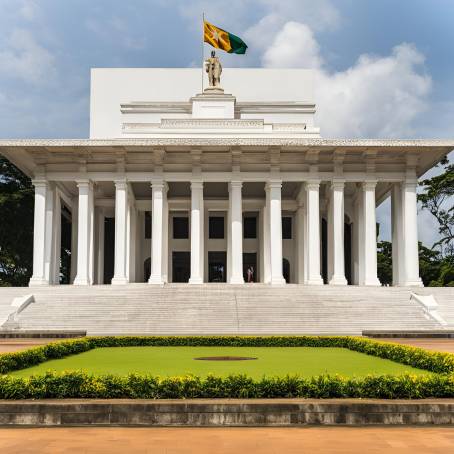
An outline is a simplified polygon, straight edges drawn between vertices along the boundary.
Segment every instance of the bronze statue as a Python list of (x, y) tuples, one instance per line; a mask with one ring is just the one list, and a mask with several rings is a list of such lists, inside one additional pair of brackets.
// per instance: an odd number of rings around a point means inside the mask
[(211, 57), (205, 61), (205, 70), (208, 74), (209, 86), (212, 87), (220, 88), (220, 78), (222, 71), (222, 66), (220, 62), (218, 56), (217, 58), (214, 51), (211, 52)]

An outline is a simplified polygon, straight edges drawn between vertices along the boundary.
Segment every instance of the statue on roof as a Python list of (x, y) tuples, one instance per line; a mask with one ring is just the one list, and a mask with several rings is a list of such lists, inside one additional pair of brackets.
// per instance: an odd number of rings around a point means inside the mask
[(219, 59), (215, 54), (215, 51), (211, 51), (211, 56), (205, 62), (205, 71), (207, 72), (209, 81), (209, 87), (220, 88), (220, 78), (222, 71), (222, 66)]

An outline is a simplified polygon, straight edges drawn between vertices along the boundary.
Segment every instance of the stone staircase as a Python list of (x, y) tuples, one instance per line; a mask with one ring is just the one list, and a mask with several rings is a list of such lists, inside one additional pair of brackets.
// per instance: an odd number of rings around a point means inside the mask
[[(442, 328), (436, 321), (426, 315), (422, 308), (410, 298), (412, 289), (396, 287), (380, 288), (351, 286), (345, 287), (288, 285), (281, 287), (272, 287), (261, 284), (234, 286), (223, 284), (205, 284), (201, 285), (171, 284), (162, 287), (145, 284), (131, 284), (124, 286), (94, 286), (90, 287), (58, 286), (35, 288), (0, 288), (0, 313), (8, 307), (14, 297), (33, 293), (36, 300), (18, 315), (18, 328), (25, 330), (86, 330), (88, 335), (101, 334), (360, 334), (364, 329), (411, 330), (430, 330)], [(440, 304), (440, 313), (453, 327), (454, 323), (454, 289), (419, 289), (413, 289), (417, 293), (434, 295)]]

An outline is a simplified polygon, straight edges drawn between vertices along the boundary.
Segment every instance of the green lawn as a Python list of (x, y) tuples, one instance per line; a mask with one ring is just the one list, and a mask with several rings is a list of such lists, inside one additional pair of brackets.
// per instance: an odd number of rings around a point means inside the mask
[[(124, 375), (134, 372), (165, 376), (170, 376), (190, 374), (205, 376), (210, 373), (225, 376), (230, 374), (245, 373), (258, 379), (264, 375), (271, 376), (291, 374), (299, 374), (306, 377), (324, 374), (339, 374), (345, 376), (364, 376), (370, 374), (401, 374), (407, 372), (418, 374), (427, 374), (428, 372), (390, 361), (341, 348), (286, 347), (116, 347), (114, 348), (100, 348), (61, 359), (49, 361), (33, 367), (10, 373), (15, 376), (25, 376), (41, 374), (48, 370), (62, 371), (67, 370), (83, 370), (96, 374), (105, 374), (109, 373)], [(250, 361), (197, 361), (192, 358), (207, 356), (230, 356), (256, 357), (259, 359)]]

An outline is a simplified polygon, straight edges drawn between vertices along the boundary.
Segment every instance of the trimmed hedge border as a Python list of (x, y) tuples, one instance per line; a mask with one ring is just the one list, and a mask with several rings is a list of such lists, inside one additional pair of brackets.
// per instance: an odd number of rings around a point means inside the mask
[(360, 337), (338, 336), (272, 336), (266, 337), (248, 336), (127, 336), (123, 337), (94, 337), (53, 343), (19, 352), (0, 355), (0, 374), (29, 367), (52, 359), (56, 359), (102, 347), (155, 346), (226, 346), (283, 347), (339, 347), (394, 361), (435, 373), (427, 376), (418, 376), (407, 374), (398, 376), (388, 375), (351, 378), (325, 375), (309, 378), (296, 376), (266, 377), (256, 380), (244, 375), (234, 375), (227, 377), (210, 376), (205, 378), (194, 376), (171, 377), (131, 374), (126, 376), (106, 375), (97, 376), (78, 371), (58, 373), (49, 372), (44, 375), (21, 378), (4, 375), (0, 376), (0, 399), (49, 398), (151, 398), (156, 399), (177, 398), (261, 398), (295, 397), (318, 398), (407, 398), (454, 397), (454, 355), (448, 353), (432, 352), (419, 348), (377, 341)]

